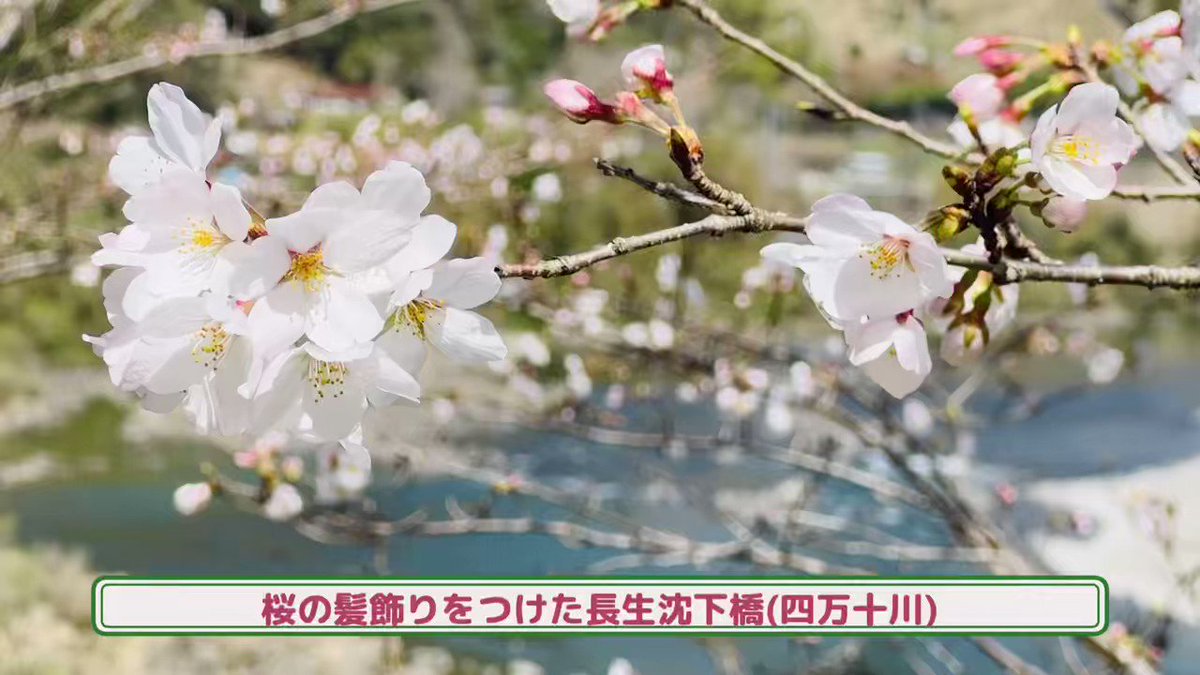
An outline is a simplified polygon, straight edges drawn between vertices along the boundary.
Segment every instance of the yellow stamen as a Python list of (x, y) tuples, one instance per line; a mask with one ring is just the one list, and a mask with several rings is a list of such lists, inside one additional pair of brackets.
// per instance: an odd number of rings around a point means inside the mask
[(1099, 165), (1102, 147), (1100, 143), (1090, 137), (1075, 135), (1068, 135), (1056, 139), (1051, 149), (1053, 153), (1075, 161), (1089, 163), (1095, 165)]
[(345, 392), (345, 386), (349, 372), (349, 368), (345, 363), (321, 361), (314, 359), (309, 362), (308, 370), (306, 378), (312, 389), (315, 402), (319, 402), (327, 398), (340, 398)]
[(192, 220), (178, 232), (179, 250), (185, 254), (206, 253), (215, 253), (217, 247), (228, 242), (227, 238), (213, 227), (211, 223)]
[(220, 324), (209, 324), (196, 333), (196, 343), (192, 350), (194, 361), (207, 369), (215, 369), (226, 353), (231, 337)]
[(871, 276), (880, 279), (885, 279), (896, 274), (896, 269), (903, 264), (911, 269), (912, 266), (908, 256), (908, 241), (894, 237), (886, 236), (878, 243), (870, 246), (865, 246), (859, 255), (867, 259), (871, 268)]
[(397, 310), (393, 317), (393, 325), (396, 330), (406, 329), (422, 340), (426, 339), (426, 333), (425, 326), (432, 311), (443, 308), (445, 303), (423, 298), (418, 298)]
[(330, 271), (324, 264), (322, 251), (317, 247), (305, 253), (293, 253), (291, 266), (284, 278), (285, 281), (296, 281), (302, 284), (307, 291), (314, 292), (323, 288), (326, 278)]

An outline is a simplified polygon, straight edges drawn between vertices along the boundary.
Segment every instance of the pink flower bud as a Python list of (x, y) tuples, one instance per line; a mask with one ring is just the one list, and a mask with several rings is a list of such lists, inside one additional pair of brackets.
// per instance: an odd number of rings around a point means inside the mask
[(1006, 46), (1009, 44), (1009, 38), (1002, 36), (978, 36), (969, 38), (956, 45), (953, 53), (957, 56), (974, 56), (988, 49)]
[(978, 121), (985, 121), (999, 114), (1005, 103), (1005, 93), (998, 85), (998, 80), (994, 75), (982, 73), (976, 73), (965, 78), (954, 86), (949, 93), (949, 98), (959, 106), (960, 110), (965, 109), (970, 111)]
[(560, 79), (546, 84), (543, 90), (545, 94), (560, 111), (574, 122), (582, 124), (595, 120), (613, 123), (619, 123), (616, 110), (612, 105), (605, 103), (588, 87), (574, 80)]
[(1023, 58), (1021, 54), (1001, 49), (988, 49), (978, 54), (978, 59), (981, 65), (992, 74), (999, 75), (1004, 75), (1011, 72), (1022, 62)]
[(1046, 223), (1058, 230), (1065, 233), (1073, 233), (1077, 230), (1086, 217), (1087, 211), (1087, 205), (1086, 201), (1057, 196), (1051, 198), (1047, 204), (1042, 210), (1041, 216)]
[(666, 94), (673, 90), (673, 78), (668, 71), (664, 51), (661, 45), (654, 44), (645, 46), (630, 52), (623, 61), (621, 69), (627, 83), (631, 88), (644, 90), (652, 98), (659, 100)]

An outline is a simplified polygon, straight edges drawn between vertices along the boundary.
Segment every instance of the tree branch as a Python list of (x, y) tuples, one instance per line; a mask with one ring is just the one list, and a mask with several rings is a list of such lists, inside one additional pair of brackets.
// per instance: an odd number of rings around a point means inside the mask
[[(886, 117), (858, 105), (818, 75), (796, 61), (780, 53), (758, 38), (748, 34), (729, 23), (704, 0), (675, 0), (675, 5), (688, 9), (702, 22), (713, 28), (725, 38), (761, 56), (786, 74), (802, 82), (832, 106), (835, 112), (850, 120), (865, 123), (905, 139), (931, 154), (953, 160), (976, 164), (982, 160), (980, 153), (967, 153), (953, 144), (938, 140), (919, 131), (907, 122)], [(1117, 187), (1112, 194), (1118, 198), (1138, 200), (1148, 202), (1160, 199), (1200, 199), (1200, 187), (1182, 179), (1185, 173), (1181, 167), (1173, 167), (1170, 158), (1161, 157), (1156, 153), (1155, 158), (1181, 185), (1165, 187)]]
[(43, 79), (26, 82), (0, 90), (0, 111), (46, 95), (59, 93), (87, 85), (107, 82), (138, 73), (203, 57), (245, 55), (277, 49), (291, 43), (318, 35), (358, 17), (399, 6), (415, 3), (420, 0), (364, 0), (356, 9), (351, 5), (264, 35), (248, 38), (236, 38), (207, 44), (201, 43), (185, 53), (174, 57), (162, 50), (104, 64), (49, 76)]
[(630, 168), (616, 165), (606, 160), (597, 158), (593, 160), (598, 170), (606, 176), (621, 178), (634, 184), (651, 193), (672, 201), (682, 204), (706, 209), (712, 211), (723, 212), (727, 211), (726, 207), (719, 202), (697, 193), (679, 187), (671, 183), (656, 181), (642, 176)]
[(778, 217), (767, 217), (756, 214), (744, 216), (725, 216), (713, 214), (699, 221), (632, 237), (618, 237), (607, 243), (587, 251), (528, 264), (510, 264), (497, 266), (496, 271), (501, 277), (546, 278), (570, 275), (595, 264), (641, 250), (659, 246), (699, 235), (721, 236), (728, 233), (760, 232), (769, 230), (799, 232), (804, 232), (804, 220), (788, 216)]
[[(770, 231), (804, 232), (805, 219), (783, 214), (775, 214), (756, 210), (754, 214), (746, 216), (711, 215), (699, 221), (630, 237), (621, 237), (587, 251), (530, 263), (500, 265), (495, 269), (502, 278), (550, 278), (570, 275), (599, 263), (635, 252), (702, 235), (719, 236), (729, 233), (758, 233)], [(942, 253), (948, 263), (956, 266), (991, 272), (1000, 283), (1044, 282), (1079, 283), (1094, 285), (1129, 285), (1149, 288), (1200, 289), (1200, 268), (1188, 266), (1172, 268), (1152, 265), (1130, 266), (1088, 266), (1002, 259), (993, 264), (984, 256), (943, 248)]]
[(722, 36), (760, 55), (785, 73), (801, 81), (848, 119), (863, 122), (900, 136), (934, 154), (949, 158), (959, 157), (963, 151), (952, 144), (936, 140), (918, 131), (907, 122), (892, 119), (878, 114), (859, 106), (823, 79), (798, 62), (783, 55), (758, 38), (744, 32), (729, 23), (704, 0), (675, 0), (675, 5), (688, 9), (702, 22), (717, 30)]

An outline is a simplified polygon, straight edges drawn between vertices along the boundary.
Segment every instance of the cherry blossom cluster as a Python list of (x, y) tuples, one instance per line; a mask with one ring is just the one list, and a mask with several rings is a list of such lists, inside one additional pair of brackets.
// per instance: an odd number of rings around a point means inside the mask
[(1109, 63), (1116, 83), (1123, 93), (1134, 101), (1133, 105), (1143, 135), (1152, 148), (1167, 152), (1175, 150), (1186, 141), (1192, 128), (1190, 118), (1200, 113), (1200, 83), (1196, 79), (1200, 72), (1200, 1), (1184, 0), (1181, 6), (1182, 16), (1174, 10), (1164, 10), (1129, 27), (1123, 35), (1119, 45), (1107, 49), (1100, 55)]
[(547, 0), (548, 5), (555, 16), (566, 24), (568, 33), (573, 36), (593, 41), (601, 40), (638, 11), (665, 8), (671, 4), (671, 0)]
[(458, 233), (455, 225), (439, 216), (423, 214), (432, 197), (421, 173), (405, 162), (392, 162), (367, 178), (361, 189), (344, 182), (325, 183), (312, 192), (296, 213), (265, 219), (244, 204), (238, 188), (208, 179), (207, 172), (220, 147), (222, 125), (193, 104), (179, 87), (160, 82), (147, 96), (151, 137), (134, 136), (123, 140), (109, 166), (110, 180), (130, 195), (123, 212), (130, 222), (120, 232), (103, 235), (93, 263), (115, 269), (103, 283), (104, 304), (113, 329), (99, 337), (86, 337), (107, 365), (114, 385), (139, 397), (146, 408), (162, 413), (182, 406), (202, 431), (223, 435), (283, 433), (311, 442), (338, 443), (359, 437), (366, 409), (421, 401), (419, 375), (430, 347), (463, 362), (489, 362), (506, 356), (504, 341), (490, 322), (472, 310), (495, 297), (501, 282), (489, 260), (446, 258)]
[[(1108, 197), (1116, 187), (1118, 171), (1132, 159), (1142, 142), (1132, 126), (1119, 116), (1120, 91), (1104, 82), (1090, 81), (1071, 50), (1046, 44), (1030, 55), (1015, 50), (1029, 44), (1006, 36), (968, 39), (955, 52), (976, 57), (987, 72), (969, 76), (949, 91), (960, 112), (948, 131), (966, 149), (978, 149), (984, 157), (971, 171), (955, 164), (945, 167), (945, 178), (961, 200), (935, 210), (918, 228), (851, 195), (830, 195), (814, 203), (803, 243), (783, 242), (769, 245), (761, 251), (769, 266), (802, 269), (804, 287), (830, 325), (844, 335), (849, 360), (896, 398), (916, 391), (933, 368), (925, 325), (930, 319), (944, 331), (941, 352), (946, 361), (957, 366), (978, 355), (993, 336), (1013, 322), (1019, 292), (998, 282), (990, 271), (950, 269), (938, 244), (972, 228), (978, 231), (980, 240), (963, 249), (997, 263), (1005, 255), (1028, 256), (1013, 213), (1023, 206), (1052, 226), (1067, 233), (1077, 228), (1086, 216), (1086, 202)], [(584, 84), (565, 79), (548, 82), (544, 91), (559, 111), (576, 123), (634, 124), (668, 139), (673, 158), (685, 173), (704, 160), (699, 138), (686, 124), (661, 45), (652, 45), (630, 52), (621, 66), (627, 88), (606, 101)], [(1063, 97), (1044, 110), (1030, 131), (1022, 125), (1044, 98)], [(663, 105), (670, 111), (670, 122), (646, 105), (646, 101)]]
[(891, 214), (872, 209), (864, 200), (850, 194), (828, 195), (814, 204), (806, 233), (811, 244), (784, 242), (769, 245), (761, 251), (765, 258), (802, 269), (805, 288), (832, 327), (843, 332), (848, 348), (848, 359), (897, 399), (916, 390), (932, 370), (925, 328), (918, 314), (932, 301), (950, 296), (954, 288), (950, 271), (932, 235), (920, 231)]

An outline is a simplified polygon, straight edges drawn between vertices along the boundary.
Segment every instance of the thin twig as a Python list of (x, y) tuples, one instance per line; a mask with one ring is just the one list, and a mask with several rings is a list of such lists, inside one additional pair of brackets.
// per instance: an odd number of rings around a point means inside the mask
[(323, 33), (356, 18), (395, 7), (414, 3), (421, 0), (365, 0), (360, 3), (352, 3), (319, 16), (264, 35), (247, 38), (236, 38), (210, 43), (202, 43), (182, 54), (173, 55), (163, 49), (122, 60), (49, 76), (42, 79), (21, 83), (0, 91), (0, 111), (49, 94), (60, 93), (83, 86), (111, 81), (138, 73), (205, 57), (246, 55), (268, 51)]
[(699, 221), (636, 236), (615, 238), (608, 243), (587, 251), (532, 263), (500, 265), (495, 269), (501, 277), (548, 278), (569, 275), (601, 262), (642, 250), (700, 235), (720, 236), (729, 233), (759, 232), (768, 230), (804, 232), (803, 219), (789, 217), (785, 219), (765, 219), (755, 216), (727, 216), (711, 215)]
[(718, 31), (722, 36), (755, 52), (789, 75), (801, 81), (847, 118), (869, 124), (904, 138), (920, 146), (929, 152), (946, 157), (955, 157), (961, 154), (961, 150), (955, 146), (932, 138), (914, 129), (909, 123), (885, 117), (859, 106), (820, 77), (798, 62), (783, 55), (758, 38), (744, 32), (729, 23), (703, 0), (676, 0), (675, 5), (688, 9), (701, 21)]
[(606, 160), (597, 158), (593, 160), (598, 170), (607, 176), (621, 178), (634, 184), (647, 191), (669, 200), (686, 205), (699, 207), (712, 211), (724, 212), (728, 209), (719, 202), (694, 192), (679, 187), (671, 183), (657, 181), (642, 176), (632, 169), (627, 167), (616, 165)]
[[(825, 80), (798, 62), (780, 53), (758, 38), (748, 34), (729, 23), (704, 0), (676, 0), (675, 5), (688, 9), (702, 22), (710, 26), (727, 39), (758, 54), (786, 74), (802, 82), (832, 106), (837, 112), (849, 120), (865, 123), (905, 139), (931, 154), (958, 161), (965, 160), (969, 163), (978, 163), (983, 157), (977, 153), (965, 155), (956, 145), (933, 138), (917, 130), (907, 122), (890, 118), (871, 111), (855, 103)], [(1161, 199), (1200, 199), (1200, 188), (1191, 181), (1179, 180), (1186, 173), (1181, 167), (1177, 170), (1171, 167), (1171, 162), (1156, 155), (1156, 159), (1180, 182), (1179, 186), (1160, 187), (1118, 186), (1113, 193), (1115, 197), (1148, 202)]]
[[(699, 221), (630, 237), (618, 237), (608, 243), (583, 252), (530, 263), (500, 265), (495, 269), (501, 277), (546, 278), (571, 275), (595, 264), (635, 252), (702, 235), (719, 236), (729, 233), (757, 233), (769, 231), (804, 232), (804, 219), (788, 216), (722, 216), (714, 214)], [(949, 264), (991, 272), (1001, 283), (1049, 282), (1097, 285), (1129, 285), (1150, 288), (1192, 289), (1200, 288), (1200, 268), (1188, 266), (1180, 267), (1167, 267), (1152, 265), (1128, 266), (1101, 266), (1067, 265), (1030, 261), (1001, 260), (993, 264), (984, 256), (943, 248), (941, 252)]]

